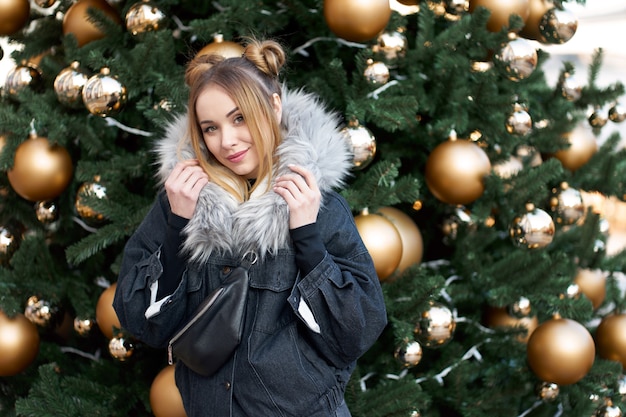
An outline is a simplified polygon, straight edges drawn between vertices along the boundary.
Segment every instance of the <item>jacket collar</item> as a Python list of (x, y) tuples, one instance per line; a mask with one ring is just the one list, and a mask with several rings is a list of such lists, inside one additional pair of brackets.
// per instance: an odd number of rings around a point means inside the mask
[[(201, 192), (196, 211), (184, 230), (185, 237), (183, 248), (193, 261), (204, 262), (214, 253), (223, 256), (238, 256), (253, 250), (260, 256), (289, 247), (288, 208), (284, 200), (272, 191), (253, 196), (247, 201), (240, 204), (219, 186), (209, 183)], [(327, 110), (316, 96), (302, 91), (282, 89), (283, 113), (281, 123), (285, 135), (277, 150), (278, 162), (273, 174), (277, 176), (290, 172), (288, 164), (302, 165), (313, 172), (322, 193), (343, 186), (352, 166), (352, 154), (347, 141), (339, 129), (340, 121), (338, 114)], [(155, 150), (158, 164), (157, 177), (162, 184), (179, 160), (195, 157), (187, 134), (187, 113), (179, 116), (167, 126), (164, 137), (157, 142)]]

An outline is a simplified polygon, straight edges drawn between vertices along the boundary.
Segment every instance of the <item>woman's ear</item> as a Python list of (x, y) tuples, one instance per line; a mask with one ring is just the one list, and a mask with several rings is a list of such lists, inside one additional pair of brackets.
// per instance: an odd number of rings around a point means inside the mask
[(273, 104), (273, 108), (277, 117), (278, 122), (280, 123), (282, 118), (282, 101), (280, 96), (276, 93), (275, 92), (272, 96)]

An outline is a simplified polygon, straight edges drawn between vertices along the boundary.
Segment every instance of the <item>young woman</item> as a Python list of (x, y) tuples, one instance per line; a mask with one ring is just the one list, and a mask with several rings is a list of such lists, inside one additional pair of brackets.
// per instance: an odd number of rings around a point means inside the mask
[(350, 208), (335, 189), (342, 186), (351, 166), (350, 149), (338, 128), (339, 119), (310, 94), (286, 89), (277, 78), (287, 55), (276, 41), (250, 39), (242, 57), (224, 59), (217, 56), (199, 56), (189, 63), (185, 78), (190, 90), (188, 113), (173, 121), (158, 146), (159, 174), (163, 187), (148, 215), (127, 243), (113, 306), (123, 327), (141, 341), (153, 347), (165, 347), (169, 339), (184, 325), (201, 301), (221, 282), (224, 269), (237, 264), (244, 254), (253, 252), (258, 260), (249, 270), (250, 281), (243, 339), (233, 356), (214, 375), (203, 377), (177, 361), (176, 380), (188, 416), (304, 416), (308, 417), (351, 416), (344, 400), (344, 390), (358, 358), (373, 344), (387, 323), (386, 312), (380, 285), (371, 259), (356, 228)]

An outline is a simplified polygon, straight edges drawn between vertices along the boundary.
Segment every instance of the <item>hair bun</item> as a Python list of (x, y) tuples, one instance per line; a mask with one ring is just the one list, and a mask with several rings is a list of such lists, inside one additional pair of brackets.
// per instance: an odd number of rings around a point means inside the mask
[(188, 64), (185, 73), (185, 78), (184, 76), (185, 83), (189, 86), (193, 85), (200, 75), (207, 71), (216, 64), (224, 60), (224, 56), (213, 54), (202, 54), (200, 55), (196, 55)]
[(269, 76), (278, 77), (279, 73), (286, 61), (286, 53), (280, 44), (273, 40), (265, 40), (261, 41), (254, 39), (249, 39), (244, 50), (244, 57), (251, 62), (261, 71)]

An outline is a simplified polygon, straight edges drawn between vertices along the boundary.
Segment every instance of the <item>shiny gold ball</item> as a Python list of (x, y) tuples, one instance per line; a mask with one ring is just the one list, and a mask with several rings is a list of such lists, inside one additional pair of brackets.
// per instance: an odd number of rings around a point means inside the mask
[(624, 370), (626, 370), (626, 313), (608, 315), (602, 319), (596, 330), (595, 339), (599, 356), (605, 359), (615, 361), (621, 363)]
[(82, 97), (85, 107), (94, 115), (105, 117), (114, 115), (120, 112), (124, 106), (127, 100), (127, 88), (114, 76), (110, 75), (110, 69), (104, 66), (99, 73), (92, 76), (88, 79), (82, 90)]
[(79, 0), (66, 11), (63, 21), (63, 34), (66, 35), (72, 34), (76, 38), (79, 46), (83, 46), (88, 43), (102, 38), (106, 35), (101, 29), (93, 20), (89, 13), (90, 8), (97, 9), (104, 14), (113, 22), (121, 25), (122, 21), (115, 8), (109, 4), (106, 0)]
[(69, 183), (73, 174), (73, 164), (68, 151), (59, 144), (51, 144), (47, 138), (32, 134), (29, 139), (20, 144), (16, 151), (13, 166), (7, 173), (9, 181), (14, 191), (23, 198), (30, 201), (40, 201), (51, 200), (59, 196), (65, 189)]
[(594, 111), (589, 115), (588, 119), (589, 125), (593, 128), (602, 128), (607, 124), (609, 120), (609, 116), (608, 111), (604, 108), (599, 106), (594, 109)]
[(113, 358), (117, 359), (118, 361), (123, 362), (130, 358), (133, 354), (135, 348), (133, 344), (130, 340), (118, 335), (110, 339), (108, 346), (109, 352)]
[(39, 327), (41, 328), (50, 329), (57, 326), (63, 317), (63, 314), (58, 307), (49, 301), (41, 299), (37, 296), (30, 296), (27, 301), (24, 313), (24, 316)]
[(593, 417), (622, 417), (623, 413), (619, 407), (612, 404), (604, 404), (597, 409), (593, 415)]
[(330, 30), (337, 36), (346, 40), (354, 42), (363, 42), (368, 41), (376, 37), (387, 25), (391, 16), (391, 9), (388, 0), (324, 0), (323, 5), (323, 12), (325, 20)]
[(107, 198), (106, 187), (96, 181), (92, 182), (87, 182), (82, 184), (77, 191), (75, 202), (75, 208), (80, 218), (84, 220), (91, 225), (96, 225), (102, 223), (105, 219), (104, 215), (90, 206), (87, 200), (90, 199), (103, 199)]
[(369, 60), (367, 66), (364, 71), (364, 76), (367, 82), (371, 85), (383, 85), (387, 83), (389, 79), (390, 75), (389, 69), (385, 63), (380, 61), (375, 61)]
[(371, 164), (376, 154), (376, 139), (372, 132), (366, 127), (359, 124), (358, 121), (353, 121), (343, 128), (341, 130), (350, 148), (353, 158), (353, 170), (362, 170)]
[(505, 122), (505, 126), (508, 133), (518, 136), (525, 136), (529, 134), (532, 130), (532, 119), (530, 115), (527, 111), (523, 106), (519, 104), (515, 104), (513, 111), (507, 118)]
[(567, 225), (571, 225), (584, 218), (586, 210), (581, 193), (579, 190), (572, 188), (566, 183), (562, 183), (559, 188), (552, 188), (552, 195), (550, 199), (550, 207), (555, 216), (557, 222)]
[(370, 213), (366, 210), (355, 217), (356, 226), (363, 241), (372, 258), (379, 280), (383, 281), (389, 277), (397, 268), (402, 258), (403, 248), (402, 238), (399, 232), (392, 222), (383, 216), (379, 214)]
[(519, 342), (526, 343), (532, 333), (538, 327), (538, 320), (536, 316), (520, 317), (515, 317), (509, 313), (507, 307), (496, 307), (490, 306), (485, 309), (483, 317), (483, 321), (486, 326), (492, 328), (517, 328), (525, 330), (516, 337)]
[(563, 134), (563, 138), (565, 138), (569, 144), (569, 146), (556, 152), (554, 155), (562, 164), (565, 168), (571, 171), (575, 171), (586, 164), (595, 154), (598, 149), (597, 141), (590, 127), (586, 126), (581, 122), (570, 132)]
[(83, 105), (82, 98), (82, 90), (89, 78), (87, 74), (80, 67), (79, 62), (75, 61), (59, 72), (54, 81), (54, 90), (60, 103), (61, 103), (71, 108), (78, 108)]
[(232, 58), (241, 57), (244, 51), (244, 47), (240, 44), (232, 41), (226, 41), (222, 34), (215, 34), (212, 42), (204, 46), (195, 56), (209, 55), (214, 54), (223, 56), (225, 58)]
[(406, 55), (408, 47), (408, 41), (402, 30), (397, 30), (390, 32), (384, 32), (379, 35), (377, 39), (377, 44), (372, 47), (372, 51), (378, 54), (381, 54), (388, 68), (396, 68), (399, 60), (403, 59)]
[(456, 322), (450, 309), (441, 303), (431, 301), (421, 315), (416, 324), (414, 331), (417, 341), (426, 347), (433, 348), (438, 348), (447, 344), (453, 337), (456, 327)]
[(615, 103), (609, 110), (608, 116), (611, 121), (615, 123), (620, 123), (626, 120), (626, 106), (624, 106), (620, 103)]
[(494, 62), (501, 71), (512, 81), (519, 81), (527, 78), (533, 73), (537, 66), (538, 62), (538, 57), (536, 49), (532, 42), (526, 39), (520, 37), (512, 36), (512, 39), (502, 47), (498, 53), (494, 55)]
[(157, 6), (150, 1), (146, 0), (142, 0), (132, 5), (127, 12), (125, 18), (127, 30), (133, 35), (137, 35), (143, 33), (151, 31), (155, 31), (162, 27), (166, 16)]
[(159, 372), (153, 381), (150, 390), (150, 404), (155, 417), (185, 417), (187, 416), (182, 403), (182, 398), (175, 382), (175, 366), (171, 365), (166, 367)]
[(114, 328), (121, 329), (121, 325), (112, 304), (116, 289), (117, 284), (113, 283), (101, 293), (96, 306), (96, 321), (102, 333), (109, 339), (114, 338)]
[(550, 44), (562, 44), (570, 40), (576, 33), (578, 25), (578, 21), (576, 15), (570, 10), (553, 7), (544, 14), (541, 19), (539, 25), (539, 29), (542, 36), (541, 41)]
[(514, 219), (509, 229), (510, 236), (514, 244), (519, 247), (525, 247), (531, 249), (543, 248), (550, 244), (554, 238), (555, 230), (555, 225), (551, 216), (543, 210), (531, 206), (527, 213)]
[(59, 219), (59, 209), (57, 205), (54, 201), (38, 201), (34, 205), (35, 214), (39, 222), (45, 225), (51, 225)]
[(29, 0), (0, 0), (0, 36), (9, 36), (14, 34), (25, 26), (28, 21), (30, 12), (30, 4)]
[(580, 268), (573, 282), (578, 286), (580, 290), (591, 302), (594, 309), (598, 309), (604, 301), (606, 296), (606, 283), (607, 273), (601, 270), (595, 269), (593, 270), (584, 268)]
[(501, 161), (493, 165), (493, 172), (501, 178), (506, 179), (510, 178), (518, 174), (524, 167), (522, 162), (519, 157), (512, 156), (506, 160)]
[(423, 355), (423, 351), (421, 345), (416, 341), (410, 341), (400, 346), (395, 350), (394, 355), (395, 359), (401, 363), (405, 367), (412, 367), (417, 365), (421, 360)]
[(529, 0), (529, 7), (528, 5), (529, 13), (525, 21), (525, 24), (519, 34), (524, 38), (538, 41), (542, 41), (542, 35), (539, 28), (540, 22), (543, 17), (553, 5), (552, 0)]
[(464, 205), (472, 202), (481, 196), (484, 191), (484, 178), (491, 172), (491, 163), (485, 152), (475, 143), (471, 141), (458, 139), (459, 140), (448, 140), (436, 146), (428, 157), (425, 168), (425, 177), (427, 186), (433, 195), (439, 200), (445, 203), (459, 205)]
[(510, 16), (514, 14), (519, 16), (524, 22), (527, 18), (530, 10), (529, 4), (529, 0), (509, 0), (505, 1), (501, 0), (470, 0), (469, 5), (469, 12), (472, 13), (479, 7), (486, 7), (491, 13), (487, 23), (487, 29), (492, 32), (498, 32), (504, 28), (508, 28)]
[(577, 101), (581, 97), (584, 84), (582, 78), (577, 75), (566, 73), (564, 76), (563, 81), (561, 87), (561, 92), (563, 96), (569, 101)]
[(9, 222), (3, 225), (0, 225), (0, 265), (5, 265), (8, 263), (12, 256), (19, 247), (23, 239), (23, 228), (17, 223), (13, 222)]
[(11, 68), (7, 73), (4, 86), (4, 90), (10, 98), (17, 98), (20, 92), (28, 88), (35, 90), (38, 90), (42, 82), (42, 74), (39, 68), (27, 63), (24, 63)]
[(539, 398), (545, 402), (553, 401), (559, 396), (560, 392), (560, 388), (557, 384), (548, 382), (541, 382), (537, 389)]
[(395, 272), (402, 273), (406, 268), (420, 263), (424, 252), (423, 239), (420, 231), (418, 227), (411, 217), (402, 211), (394, 207), (383, 207), (378, 209), (378, 213), (392, 222), (396, 228), (400, 235), (402, 243), (402, 253), (400, 261)]
[(74, 330), (80, 337), (85, 337), (89, 335), (94, 327), (95, 323), (95, 320), (86, 318), (75, 317), (73, 323)]
[(37, 327), (22, 314), (17, 314), (13, 317), (8, 317), (4, 312), (0, 310), (0, 376), (13, 376), (25, 370), (35, 359), (39, 351), (40, 339), (39, 333)]
[(539, 325), (532, 333), (527, 344), (527, 361), (532, 371), (543, 381), (555, 383), (561, 386), (574, 384), (584, 377), (590, 370), (595, 360), (595, 346), (592, 336), (584, 326), (574, 320), (563, 318), (557, 316)]

